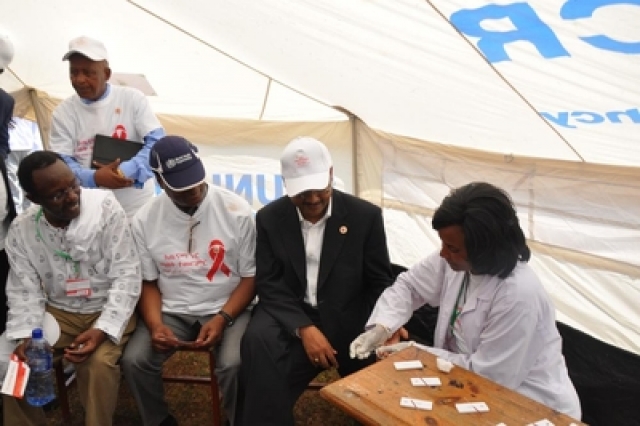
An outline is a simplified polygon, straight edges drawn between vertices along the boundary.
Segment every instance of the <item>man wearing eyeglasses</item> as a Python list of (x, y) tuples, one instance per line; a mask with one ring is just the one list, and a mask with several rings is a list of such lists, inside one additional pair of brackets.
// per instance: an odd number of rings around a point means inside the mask
[[(60, 325), (61, 334), (54, 346), (57, 353), (75, 365), (80, 399), (85, 412), (85, 425), (110, 426), (116, 405), (120, 380), (118, 362), (125, 343), (135, 327), (134, 310), (141, 291), (140, 264), (126, 214), (111, 192), (98, 189), (82, 189), (70, 169), (59, 155), (51, 151), (37, 151), (24, 158), (19, 165), (18, 176), (20, 184), (27, 197), (33, 204), (14, 220), (7, 235), (6, 248), (11, 267), (6, 289), (9, 311), (5, 338), (16, 342), (15, 355), (25, 361), (25, 344), (33, 328), (42, 327), (45, 311), (50, 313)], [(15, 426), (43, 425), (46, 421), (42, 409), (29, 406), (25, 401), (3, 395), (4, 424)]]
[(324, 369), (337, 368), (341, 375), (347, 375), (369, 364), (372, 360), (354, 360), (349, 357), (349, 343), (360, 333), (379, 295), (393, 281), (381, 209), (367, 202), (332, 188), (333, 176), (332, 159), (325, 145), (311, 137), (301, 137), (290, 142), (284, 150), (281, 159), (282, 174), (288, 195), (281, 198), (264, 207), (257, 213), (256, 288), (259, 300), (243, 339), (241, 349), (241, 379), (245, 397), (240, 414), (242, 425), (261, 426), (290, 426), (294, 425), (293, 406), (310, 381)]
[(254, 280), (255, 268), (255, 227), (251, 207), (243, 198), (230, 191), (206, 183), (205, 169), (197, 154), (197, 148), (180, 136), (167, 136), (157, 142), (150, 152), (150, 166), (164, 192), (141, 209), (133, 219), (132, 228), (142, 263), (143, 288), (138, 310), (142, 317), (122, 359), (126, 379), (135, 398), (145, 426), (176, 425), (177, 421), (169, 412), (164, 396), (161, 369), (163, 364), (177, 348), (185, 346), (212, 348), (216, 354), (216, 374), (223, 398), (223, 404), (229, 423), (233, 426), (237, 392), (237, 373), (240, 362), (239, 350), (240, 340), (249, 321), (250, 313), (248, 308), (255, 296)]

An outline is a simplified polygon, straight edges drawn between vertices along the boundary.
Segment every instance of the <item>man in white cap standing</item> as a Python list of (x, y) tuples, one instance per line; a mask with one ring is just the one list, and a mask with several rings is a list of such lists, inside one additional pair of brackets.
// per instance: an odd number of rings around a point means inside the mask
[[(111, 76), (107, 51), (102, 42), (83, 35), (70, 41), (68, 51), (62, 59), (69, 61), (70, 80), (76, 94), (65, 100), (54, 110), (53, 115), (50, 140), (51, 149), (61, 154), (76, 176), (83, 187), (99, 187), (111, 189), (130, 219), (154, 194), (153, 176), (148, 164), (150, 150), (158, 139), (164, 136), (164, 131), (145, 96), (138, 89), (112, 85), (107, 82)], [(95, 138), (98, 134), (141, 143), (141, 149), (134, 157), (121, 163), (117, 160), (107, 165), (91, 164)], [(95, 171), (91, 166), (98, 167)]]
[(241, 425), (290, 426), (294, 425), (293, 406), (310, 381), (323, 370), (336, 367), (341, 375), (347, 375), (371, 363), (374, 359), (356, 360), (349, 358), (349, 344), (361, 331), (380, 294), (393, 281), (381, 209), (368, 202), (334, 189), (332, 159), (325, 145), (311, 137), (301, 137), (290, 142), (281, 155), (281, 170), (287, 194), (259, 210), (256, 217), (257, 238), (256, 255), (256, 288), (259, 299), (241, 345), (241, 381), (244, 397), (243, 407), (239, 412)]
[(216, 374), (229, 424), (233, 426), (238, 388), (239, 352), (240, 341), (250, 318), (249, 306), (255, 295), (254, 281), (255, 267), (255, 226), (251, 207), (243, 198), (232, 192), (206, 183), (205, 169), (195, 147), (180, 136), (167, 136), (158, 141), (151, 151), (150, 164), (164, 193), (155, 198), (137, 213), (131, 225), (141, 261), (143, 286), (139, 309), (142, 319), (130, 341), (121, 362), (130, 389), (137, 402), (144, 426), (174, 426), (178, 422), (169, 412), (165, 399), (161, 370), (162, 365), (177, 348), (184, 346), (205, 347), (216, 352)]
[[(6, 161), (10, 151), (9, 146), (9, 127), (11, 123), (15, 101), (7, 92), (0, 88), (0, 333), (4, 332), (6, 326), (7, 312), (5, 285), (9, 269), (9, 265), (6, 253), (4, 249), (4, 240), (10, 223), (16, 215), (15, 206), (12, 199), (8, 176), (6, 166)], [(5, 35), (0, 34), (0, 75), (11, 61), (14, 55), (14, 48), (10, 39)]]

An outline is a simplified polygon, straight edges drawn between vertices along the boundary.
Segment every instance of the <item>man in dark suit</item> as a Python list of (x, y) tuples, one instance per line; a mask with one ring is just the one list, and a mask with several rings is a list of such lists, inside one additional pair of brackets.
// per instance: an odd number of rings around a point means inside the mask
[(261, 209), (257, 214), (256, 287), (259, 300), (241, 344), (241, 378), (244, 388), (244, 407), (239, 414), (241, 425), (280, 426), (294, 425), (293, 406), (310, 381), (324, 369), (336, 367), (343, 377), (371, 363), (374, 359), (356, 360), (349, 358), (349, 344), (363, 329), (366, 320), (381, 292), (393, 281), (381, 211), (377, 206), (332, 188), (333, 170), (330, 154), (322, 143), (312, 138), (304, 137), (293, 140), (285, 149), (281, 157), (282, 177), (288, 194)]

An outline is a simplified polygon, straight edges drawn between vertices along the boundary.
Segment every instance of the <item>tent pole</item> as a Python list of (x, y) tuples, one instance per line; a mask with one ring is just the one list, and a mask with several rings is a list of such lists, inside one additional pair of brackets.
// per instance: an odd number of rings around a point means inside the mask
[(39, 101), (37, 90), (33, 88), (29, 88), (29, 95), (31, 102), (36, 118), (36, 122), (38, 126), (41, 139), (44, 150), (50, 150), (49, 141), (49, 135), (48, 130), (49, 126), (44, 126), (43, 123), (48, 123), (48, 115), (44, 114), (43, 108)]
[(350, 128), (351, 130), (352, 161), (352, 172), (353, 192), (355, 196), (360, 196), (360, 185), (358, 179), (358, 149), (357, 126), (357, 119), (355, 115), (349, 113), (349, 120), (351, 124)]

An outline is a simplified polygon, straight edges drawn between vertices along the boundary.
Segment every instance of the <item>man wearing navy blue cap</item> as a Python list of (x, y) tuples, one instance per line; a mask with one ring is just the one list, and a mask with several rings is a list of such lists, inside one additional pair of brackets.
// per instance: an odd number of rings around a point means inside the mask
[(195, 146), (180, 136), (166, 136), (156, 143), (150, 153), (150, 166), (164, 192), (140, 209), (133, 218), (132, 227), (142, 265), (143, 288), (139, 308), (142, 319), (128, 345), (122, 360), (124, 373), (137, 403), (145, 426), (174, 425), (178, 422), (169, 412), (164, 399), (161, 366), (175, 350), (182, 346), (211, 347), (216, 353), (216, 373), (223, 398), (223, 405), (229, 421), (233, 425), (237, 391), (237, 372), (240, 364), (239, 345), (250, 316), (249, 307), (255, 295), (254, 283), (255, 265), (255, 227), (251, 207), (244, 199), (232, 192), (206, 183), (206, 173)]

